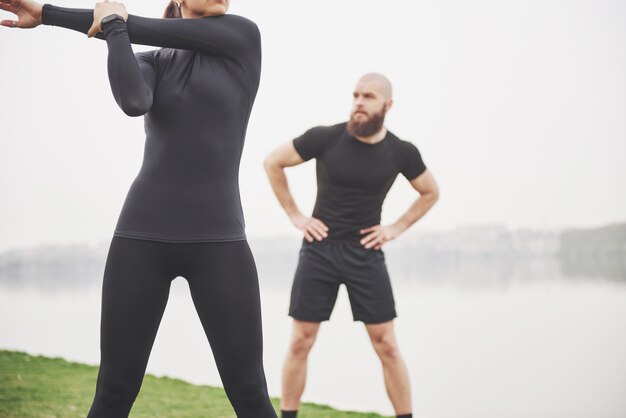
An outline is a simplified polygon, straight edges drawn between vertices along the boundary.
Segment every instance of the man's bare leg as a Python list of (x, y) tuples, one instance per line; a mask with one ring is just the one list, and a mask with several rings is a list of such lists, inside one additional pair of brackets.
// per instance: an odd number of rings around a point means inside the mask
[(394, 328), (394, 320), (378, 324), (365, 324), (374, 348), (382, 363), (385, 384), (388, 396), (398, 416), (410, 416), (412, 410), (410, 388), (408, 373), (403, 359), (398, 349)]
[(308, 355), (315, 341), (320, 326), (320, 322), (305, 322), (294, 319), (290, 345), (284, 363), (282, 377), (282, 395), (280, 407), (282, 411), (295, 411), (299, 410), (301, 397), (304, 391), (306, 380)]

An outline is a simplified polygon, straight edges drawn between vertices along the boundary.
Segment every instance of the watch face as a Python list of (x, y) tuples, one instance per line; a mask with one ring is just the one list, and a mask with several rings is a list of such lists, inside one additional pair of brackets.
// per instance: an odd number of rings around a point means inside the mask
[(122, 20), (124, 19), (120, 16), (116, 14), (115, 14), (104, 17), (101, 21), (101, 25), (102, 25), (111, 21), (120, 19)]

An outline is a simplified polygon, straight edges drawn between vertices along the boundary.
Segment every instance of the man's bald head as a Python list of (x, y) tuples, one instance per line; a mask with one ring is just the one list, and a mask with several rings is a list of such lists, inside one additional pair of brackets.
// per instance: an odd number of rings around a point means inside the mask
[(353, 102), (350, 120), (347, 127), (349, 133), (354, 136), (360, 138), (368, 138), (380, 133), (383, 127), (386, 113), (393, 105), (391, 84), (387, 78), (381, 74), (377, 73), (369, 73), (362, 76), (356, 84), (353, 94)]
[(388, 78), (383, 75), (379, 73), (367, 73), (360, 78), (357, 85), (366, 83), (370, 85), (380, 93), (384, 98), (386, 100), (392, 99), (392, 87), (391, 83)]

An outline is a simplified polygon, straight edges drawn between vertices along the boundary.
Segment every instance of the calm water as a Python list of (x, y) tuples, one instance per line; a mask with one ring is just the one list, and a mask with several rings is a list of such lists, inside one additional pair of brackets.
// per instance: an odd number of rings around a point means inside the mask
[[(397, 325), (401, 348), (410, 370), (416, 417), (445, 418), (626, 418), (626, 286), (623, 282), (546, 277), (542, 280), (517, 280), (501, 285), (496, 281), (478, 286), (462, 286), (454, 281), (411, 281), (396, 274), (394, 285), (399, 314)], [(99, 360), (99, 326), (100, 286), (63, 288), (61, 281), (56, 291), (24, 286), (0, 287), (0, 347), (97, 364)], [(311, 356), (309, 378), (304, 400), (328, 404), (342, 409), (371, 410), (390, 415), (392, 410), (386, 396), (380, 366), (362, 325), (352, 322), (346, 292), (342, 288), (332, 319), (323, 326)], [(169, 302), (148, 367), (150, 373), (182, 378), (193, 383), (221, 385), (207, 342), (191, 302), (186, 282), (179, 278), (174, 281)], [(266, 372), (271, 395), (280, 394), (280, 371), (290, 332), (290, 319), (285, 315), (288, 305), (288, 286), (262, 284)], [(269, 273), (261, 270), (261, 279)]]

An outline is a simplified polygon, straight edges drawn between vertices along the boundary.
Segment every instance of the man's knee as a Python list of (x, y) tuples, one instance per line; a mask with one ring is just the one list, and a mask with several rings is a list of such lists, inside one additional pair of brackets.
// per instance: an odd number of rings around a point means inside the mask
[(317, 329), (301, 329), (297, 330), (294, 330), (291, 341), (290, 346), (290, 354), (294, 356), (303, 357), (307, 356), (313, 346), (315, 342), (317, 333)]
[(384, 334), (372, 337), (372, 342), (376, 352), (380, 358), (384, 361), (396, 361), (401, 358), (397, 342), (393, 334)]

